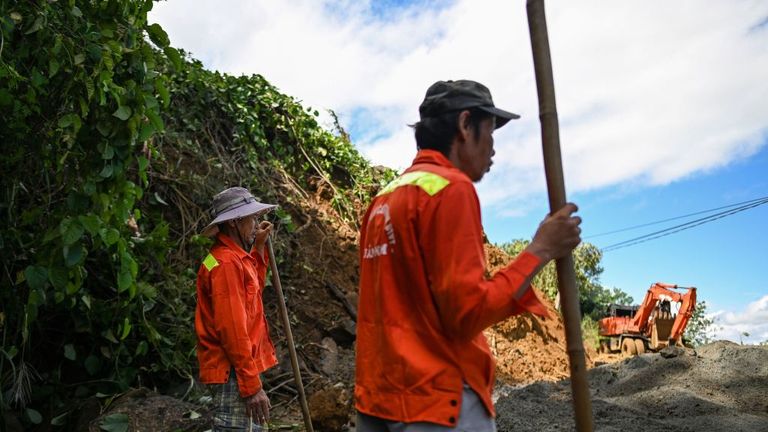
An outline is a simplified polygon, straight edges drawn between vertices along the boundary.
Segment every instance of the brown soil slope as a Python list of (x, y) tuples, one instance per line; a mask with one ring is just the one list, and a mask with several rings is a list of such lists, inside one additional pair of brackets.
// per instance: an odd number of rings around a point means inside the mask
[[(568, 377), (569, 370), (564, 331), (562, 319), (551, 303), (539, 292), (540, 297), (547, 305), (551, 318), (545, 319), (529, 314), (513, 317), (489, 329), (485, 333), (497, 361), (497, 377), (500, 382), (508, 384), (525, 384), (540, 380), (551, 381), (558, 380)], [(513, 258), (496, 247), (487, 244), (486, 253), (489, 272), (493, 273), (508, 263)], [(590, 354), (595, 354), (585, 346), (587, 353), (587, 367), (591, 367), (593, 363)]]
[[(671, 348), (656, 354), (646, 354), (623, 361), (594, 368), (588, 372), (592, 397), (595, 431), (616, 432), (689, 431), (768, 431), (768, 346), (744, 346), (722, 341), (700, 347), (697, 351)], [(499, 431), (575, 431), (569, 381), (561, 381), (556, 383), (542, 382), (511, 390), (497, 401)]]

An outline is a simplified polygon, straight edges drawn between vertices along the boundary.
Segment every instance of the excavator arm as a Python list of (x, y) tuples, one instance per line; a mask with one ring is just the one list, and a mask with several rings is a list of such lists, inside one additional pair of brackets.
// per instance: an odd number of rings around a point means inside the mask
[[(665, 301), (682, 303), (669, 337), (678, 340), (689, 320), (695, 307), (696, 299), (696, 288), (692, 287), (681, 287), (677, 285), (658, 282), (651, 285), (644, 299), (637, 312), (633, 318), (631, 326), (632, 330), (644, 334), (648, 333), (649, 326), (652, 321), (650, 317), (661, 301)], [(677, 289), (687, 289), (686, 293), (682, 294), (672, 290)]]
[(682, 295), (682, 302), (670, 334), (669, 340), (679, 341), (691, 317), (696, 306), (696, 287), (689, 287), (688, 292)]
[(681, 302), (681, 294), (671, 290), (678, 288), (678, 285), (655, 282), (648, 290), (643, 301), (640, 306), (632, 321), (632, 330), (639, 333), (646, 333), (648, 328), (652, 312), (656, 309), (660, 301), (665, 300), (672, 302)]

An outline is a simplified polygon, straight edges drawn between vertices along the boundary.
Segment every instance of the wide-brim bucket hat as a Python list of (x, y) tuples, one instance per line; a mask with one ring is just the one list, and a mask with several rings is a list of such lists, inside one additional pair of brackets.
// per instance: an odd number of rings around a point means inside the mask
[(212, 201), (212, 206), (210, 212), (213, 219), (201, 232), (202, 236), (212, 237), (218, 233), (218, 225), (224, 222), (253, 215), (262, 215), (272, 210), (277, 207), (276, 205), (261, 203), (245, 188), (241, 187), (231, 187), (215, 195)]

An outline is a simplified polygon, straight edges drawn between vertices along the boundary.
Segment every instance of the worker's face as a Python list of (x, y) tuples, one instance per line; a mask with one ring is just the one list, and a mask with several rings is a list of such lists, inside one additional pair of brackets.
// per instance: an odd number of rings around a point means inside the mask
[(250, 250), (253, 245), (256, 236), (258, 225), (258, 216), (254, 215), (250, 215), (239, 219), (236, 222), (236, 228), (240, 234), (241, 237), (246, 244), (243, 245), (243, 247), (246, 251)]
[(481, 180), (485, 173), (489, 171), (492, 164), (492, 158), (495, 154), (493, 133), (495, 129), (495, 117), (491, 117), (480, 122), (476, 131), (474, 127), (470, 125), (466, 126), (470, 132), (465, 134), (465, 140), (459, 148), (458, 156), (461, 163), (461, 169), (473, 182), (477, 182)]

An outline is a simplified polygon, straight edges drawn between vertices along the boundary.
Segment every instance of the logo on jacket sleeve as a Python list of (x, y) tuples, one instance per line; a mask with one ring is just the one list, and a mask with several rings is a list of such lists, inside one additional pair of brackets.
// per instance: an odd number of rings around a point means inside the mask
[(396, 242), (395, 239), (394, 229), (390, 217), (389, 206), (386, 202), (376, 206), (371, 212), (368, 221), (368, 229), (373, 242), (379, 242), (371, 246), (366, 246), (363, 251), (363, 259), (370, 259), (389, 254), (391, 250), (390, 246), (394, 247)]

